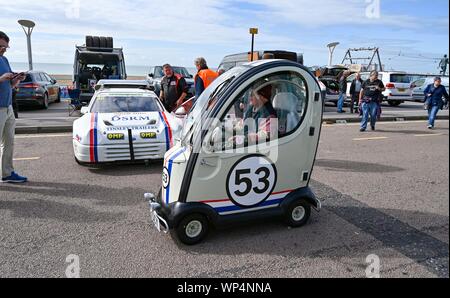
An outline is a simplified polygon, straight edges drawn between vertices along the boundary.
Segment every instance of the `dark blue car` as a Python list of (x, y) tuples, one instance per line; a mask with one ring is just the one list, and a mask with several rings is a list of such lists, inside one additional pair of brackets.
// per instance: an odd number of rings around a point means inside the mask
[(44, 72), (40, 71), (29, 71), (27, 74), (26, 79), (17, 86), (16, 100), (18, 105), (21, 107), (39, 107), (47, 110), (50, 102), (60, 102), (60, 86), (58, 85), (56, 80)]

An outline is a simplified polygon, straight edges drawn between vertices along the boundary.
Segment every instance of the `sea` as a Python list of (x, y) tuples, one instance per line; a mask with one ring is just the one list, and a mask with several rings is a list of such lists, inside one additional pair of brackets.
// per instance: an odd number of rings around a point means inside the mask
[[(33, 63), (33, 69), (43, 71), (51, 75), (73, 75), (73, 64), (51, 63)], [(126, 65), (127, 75), (130, 76), (146, 76), (151, 66), (146, 66)], [(20, 62), (10, 62), (12, 70), (15, 72), (28, 71), (28, 63)], [(186, 67), (188, 71), (192, 74), (196, 74), (196, 69), (191, 67)]]

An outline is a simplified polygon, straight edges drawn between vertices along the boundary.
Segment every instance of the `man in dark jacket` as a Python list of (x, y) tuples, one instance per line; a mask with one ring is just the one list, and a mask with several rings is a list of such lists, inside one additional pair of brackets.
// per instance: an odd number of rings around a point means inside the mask
[(362, 87), (363, 83), (360, 73), (357, 73), (354, 80), (352, 81), (350, 89), (351, 100), (350, 109), (351, 113), (355, 113), (358, 111), (358, 107), (359, 97)]
[[(424, 91), (426, 97), (426, 101), (425, 103), (428, 110), (429, 118), (428, 125), (428, 129), (433, 129), (434, 127), (436, 118), (439, 110), (441, 110), (445, 107), (448, 108), (448, 102), (449, 96), (447, 92), (445, 87), (441, 83), (441, 77), (436, 77), (433, 84), (428, 85)], [(445, 101), (441, 100), (445, 97)]]
[(165, 75), (161, 82), (161, 86), (160, 99), (165, 107), (169, 112), (175, 111), (178, 107), (182, 105), (187, 96), (187, 93), (189, 88), (184, 78), (180, 75), (175, 73), (171, 65), (166, 63), (163, 67), (163, 70)]
[(350, 72), (348, 71), (344, 71), (340, 77), (339, 80), (339, 91), (338, 108), (337, 112), (340, 113), (345, 113), (345, 111), (343, 109), (344, 104), (346, 96), (347, 88), (347, 78), (350, 74)]

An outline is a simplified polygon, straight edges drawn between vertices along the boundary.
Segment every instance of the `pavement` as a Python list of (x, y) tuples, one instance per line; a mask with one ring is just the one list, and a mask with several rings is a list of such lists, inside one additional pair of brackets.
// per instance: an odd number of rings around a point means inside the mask
[[(29, 109), (19, 112), (19, 118), (16, 123), (16, 133), (20, 134), (35, 133), (49, 133), (72, 132), (73, 121), (81, 116), (78, 111), (71, 116), (69, 116), (68, 102), (63, 100), (61, 103), (54, 103), (50, 105), (48, 110), (41, 110)], [(383, 111), (381, 121), (400, 121), (423, 120), (427, 119), (427, 112), (423, 110), (423, 103), (408, 102), (396, 107), (391, 107), (387, 104), (383, 104)], [(359, 115), (348, 113), (349, 109), (347, 107), (347, 113), (343, 114), (337, 114), (335, 106), (326, 104), (324, 116), (324, 122), (329, 124), (334, 123), (340, 123), (344, 122), (351, 123), (360, 121)], [(442, 110), (438, 115), (438, 119), (449, 119), (449, 110)]]
[(301, 229), (290, 229), (277, 220), (251, 224), (222, 231), (212, 231), (204, 243), (189, 248), (175, 241), (168, 235), (158, 233), (151, 224), (148, 205), (143, 198), (144, 192), (156, 192), (161, 184), (162, 165), (158, 163), (147, 165), (115, 165), (90, 168), (79, 166), (73, 158), (71, 133), (16, 135), (15, 165), (18, 172), (29, 177), (30, 182), (24, 185), (0, 184), (0, 277), (64, 277), (70, 263), (67, 259), (69, 255), (77, 255), (79, 259), (81, 277), (246, 277), (253, 278), (276, 277), (329, 277), (364, 278), (374, 256), (380, 260), (380, 277), (449, 277), (449, 121), (438, 121), (436, 130), (428, 131), (424, 121), (412, 122), (380, 122), (375, 132), (360, 133), (357, 124), (324, 124), (311, 186), (323, 204), (323, 210), (319, 213), (313, 212), (310, 222)]

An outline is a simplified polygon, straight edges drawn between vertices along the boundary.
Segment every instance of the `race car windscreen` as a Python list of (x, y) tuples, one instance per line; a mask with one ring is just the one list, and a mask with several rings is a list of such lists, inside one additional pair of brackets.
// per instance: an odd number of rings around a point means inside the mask
[(96, 97), (91, 110), (92, 113), (109, 113), (132, 112), (160, 112), (161, 108), (158, 103), (156, 98), (148, 94), (135, 94), (131, 93), (129, 94), (100, 94)]

